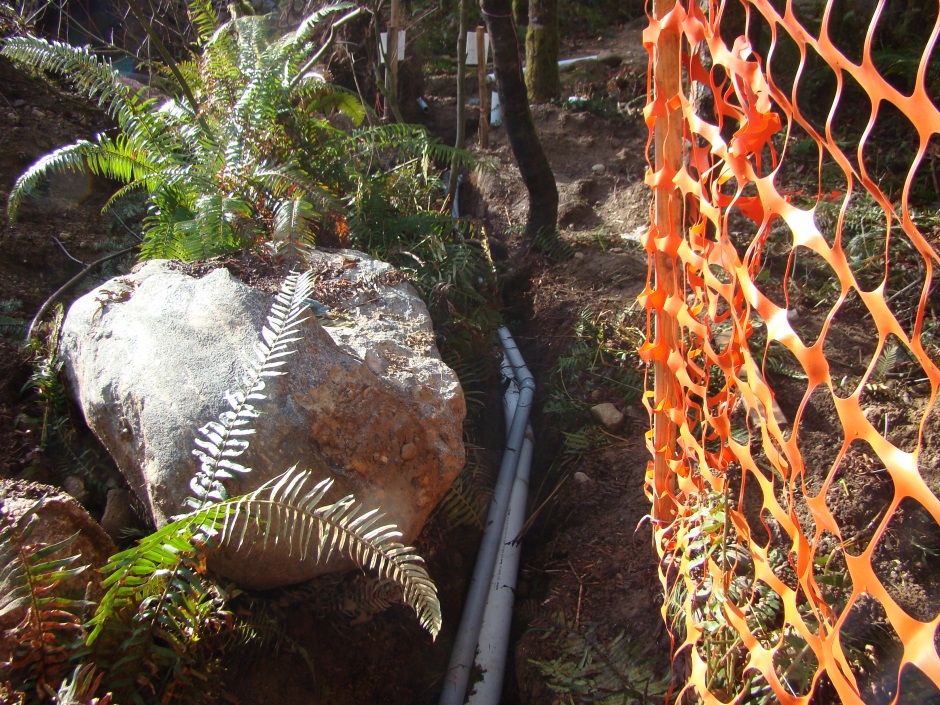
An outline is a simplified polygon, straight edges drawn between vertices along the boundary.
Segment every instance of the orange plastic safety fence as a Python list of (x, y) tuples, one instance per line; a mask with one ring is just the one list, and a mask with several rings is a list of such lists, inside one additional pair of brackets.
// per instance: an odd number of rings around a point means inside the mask
[[(713, 703), (924, 702), (940, 688), (940, 499), (940, 434), (937, 301), (932, 295), (940, 216), (915, 204), (937, 202), (936, 162), (940, 160), (937, 45), (940, 28), (937, 0), (830, 0), (828, 7), (809, 0), (656, 0), (644, 41), (651, 55), (647, 112), (652, 158), (647, 179), (657, 199), (645, 246), (650, 255), (650, 283), (641, 298), (650, 313), (650, 335), (642, 356), (656, 368), (656, 387), (645, 396), (656, 429), (647, 436), (652, 455), (648, 479), (665, 596), (664, 616), (672, 634), (682, 685), (676, 697)], [(920, 38), (917, 46), (891, 44), (906, 36)]]

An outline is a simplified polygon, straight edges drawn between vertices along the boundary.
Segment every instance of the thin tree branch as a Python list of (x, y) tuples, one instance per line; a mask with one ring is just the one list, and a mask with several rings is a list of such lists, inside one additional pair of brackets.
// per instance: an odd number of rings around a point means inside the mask
[(89, 264), (80, 272), (74, 276), (47, 298), (31, 321), (24, 342), (28, 342), (35, 335), (35, 330), (41, 320), (52, 306), (57, 302), (60, 297), (79, 281), (93, 268), (108, 261), (127, 254), (139, 248), (138, 244), (129, 247), (105, 256)]
[(52, 235), (51, 238), (58, 246), (67, 258), (83, 266), (87, 266), (86, 263), (76, 258), (69, 253), (63, 244), (59, 239)]

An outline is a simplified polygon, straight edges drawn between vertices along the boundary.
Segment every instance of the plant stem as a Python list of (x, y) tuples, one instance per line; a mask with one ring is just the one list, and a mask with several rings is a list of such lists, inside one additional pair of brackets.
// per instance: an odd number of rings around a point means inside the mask
[(157, 34), (145, 16), (136, 0), (127, 0), (133, 12), (176, 80), (183, 94), (206, 133), (210, 134), (209, 128), (203, 117), (200, 117), (200, 107), (189, 85), (169, 51)]
[(359, 15), (363, 12), (363, 8), (360, 7), (348, 13), (331, 24), (330, 31), (326, 41), (323, 45), (298, 71), (288, 86), (288, 91), (292, 91), (295, 88), (302, 78), (322, 56), (332, 44), (335, 38), (335, 32), (336, 28), (341, 26)]
[[(467, 42), (468, 0), (460, 0), (457, 45), (457, 116), (455, 148), (459, 150), (464, 148), (466, 126), (465, 115), (465, 73)], [(453, 203), (459, 184), (458, 158), (456, 153), (451, 164), (450, 176), (448, 186), (448, 198)]]

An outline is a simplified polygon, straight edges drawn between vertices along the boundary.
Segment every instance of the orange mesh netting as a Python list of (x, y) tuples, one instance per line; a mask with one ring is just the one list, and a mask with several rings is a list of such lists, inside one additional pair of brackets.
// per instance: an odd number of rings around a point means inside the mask
[(809, 0), (657, 0), (644, 39), (651, 56), (647, 119), (653, 158), (647, 179), (654, 191), (654, 218), (644, 244), (650, 255), (650, 283), (641, 298), (650, 313), (650, 337), (642, 352), (655, 371), (655, 389), (645, 396), (654, 424), (648, 482), (666, 600), (663, 611), (674, 641), (681, 700), (715, 702), (924, 702), (940, 693), (937, 627), (940, 615), (940, 430), (935, 404), (939, 383), (936, 302), (930, 295), (937, 255), (937, 163), (940, 159), (940, 113), (935, 104), (940, 60), (932, 56), (940, 33), (937, 0), (830, 0), (828, 8)]

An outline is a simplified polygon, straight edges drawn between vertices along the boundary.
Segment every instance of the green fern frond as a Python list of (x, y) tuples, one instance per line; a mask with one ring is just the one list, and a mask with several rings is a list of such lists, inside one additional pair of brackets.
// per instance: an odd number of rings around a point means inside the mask
[(436, 509), (434, 513), (441, 516), (452, 526), (474, 526), (483, 530), (486, 515), (491, 498), (493, 480), (481, 465), (469, 462), (465, 468), (453, 483)]
[(87, 46), (79, 47), (29, 36), (7, 38), (0, 54), (21, 65), (40, 71), (46, 71), (68, 78), (80, 92), (94, 100), (112, 116), (118, 115), (120, 104), (131, 98), (130, 90), (117, 81), (118, 72), (98, 59)]
[(321, 22), (331, 15), (345, 10), (354, 9), (354, 4), (346, 2), (342, 2), (324, 6), (303, 19), (293, 34), (290, 39), (290, 43), (284, 50), (294, 49), (294, 47), (308, 43), (313, 37)]
[(631, 702), (652, 702), (663, 698), (670, 689), (668, 680), (657, 678), (649, 664), (648, 654), (644, 659), (643, 645), (626, 638), (623, 632), (606, 641), (599, 636), (599, 629), (593, 625), (584, 625), (576, 629), (563, 625), (560, 629), (561, 644), (566, 652), (557, 659), (546, 661), (532, 661), (547, 680), (549, 688), (555, 692), (577, 697), (579, 702), (612, 705)]
[(141, 259), (159, 258), (170, 259), (195, 259), (196, 254), (183, 250), (181, 242), (182, 238), (181, 226), (192, 220), (194, 214), (185, 201), (184, 194), (172, 188), (162, 188), (151, 195), (152, 204), (143, 222), (143, 232), (144, 240), (141, 246)]
[(217, 529), (204, 516), (198, 523), (188, 517), (174, 522), (140, 540), (136, 546), (113, 555), (101, 572), (107, 575), (102, 584), (107, 590), (88, 625), (93, 628), (87, 639), (88, 645), (93, 645), (106, 628), (114, 626), (112, 622), (120, 613), (129, 610), (136, 612), (142, 599), (165, 594), (161, 584), (172, 577), (175, 589), (183, 594), (193, 596), (205, 591), (202, 581), (193, 565), (197, 550), (197, 537), (205, 544), (206, 533)]
[(0, 54), (21, 65), (37, 71), (44, 71), (58, 75), (73, 85), (75, 89), (101, 107), (112, 117), (117, 119), (122, 128), (131, 135), (143, 134), (153, 150), (161, 149), (165, 142), (152, 127), (148, 114), (148, 102), (118, 80), (120, 75), (118, 71), (96, 57), (88, 46), (78, 47), (28, 36), (6, 39)]
[(309, 223), (316, 218), (317, 214), (312, 205), (303, 199), (281, 201), (274, 212), (274, 222), (271, 234), (271, 239), (278, 253), (290, 250), (298, 252), (304, 247), (312, 247), (314, 243), (314, 235)]
[(188, 11), (191, 23), (196, 28), (199, 39), (201, 43), (207, 42), (219, 27), (219, 18), (211, 0), (188, 0)]
[(116, 180), (133, 183), (154, 174), (157, 168), (144, 152), (123, 134), (113, 139), (103, 134), (98, 134), (95, 142), (83, 140), (57, 149), (41, 158), (17, 179), (9, 196), (8, 211), (12, 223), (23, 200), (34, 192), (39, 184), (55, 173), (67, 171), (83, 171), (87, 168), (94, 173)]
[(414, 154), (421, 160), (451, 165), (455, 159), (457, 168), (471, 168), (475, 162), (473, 156), (468, 152), (442, 143), (435, 138), (432, 138), (423, 126), (410, 124), (390, 123), (392, 124), (372, 126), (354, 131), (352, 135), (353, 140), (361, 144), (366, 151), (386, 149), (392, 147), (404, 154)]
[(189, 507), (199, 510), (209, 502), (226, 500), (227, 494), (222, 481), (233, 478), (232, 472), (245, 474), (249, 469), (232, 459), (242, 455), (249, 445), (245, 438), (255, 432), (248, 426), (258, 414), (252, 402), (266, 399), (264, 378), (285, 374), (279, 369), (293, 351), (289, 349), (289, 344), (299, 340), (298, 329), (304, 320), (303, 315), (312, 284), (312, 273), (308, 271), (303, 273), (294, 273), (286, 277), (279, 291), (255, 349), (255, 364), (247, 369), (243, 378), (241, 390), (224, 394), (229, 409), (221, 413), (217, 422), (213, 421), (200, 428), (193, 454), (200, 459), (200, 468), (189, 485), (194, 497), (186, 499)]
[(149, 154), (125, 135), (119, 135), (113, 139), (102, 133), (96, 136), (95, 149), (87, 151), (85, 155), (88, 167), (94, 173), (114, 180), (130, 183), (147, 178), (156, 172), (157, 166), (150, 158)]
[(146, 691), (158, 692), (154, 677), (168, 674), (176, 686), (192, 687), (194, 653), (210, 615), (221, 609), (222, 601), (211, 582), (204, 577), (201, 555), (212, 527), (205, 523), (172, 524), (146, 538), (134, 549), (116, 554), (103, 571), (111, 573), (103, 584), (109, 588), (89, 625), (94, 628), (86, 640), (89, 646), (97, 646), (97, 661), (107, 664), (109, 686), (121, 701), (147, 702)]
[(50, 687), (55, 689), (65, 676), (71, 659), (84, 636), (80, 615), (88, 605), (84, 600), (70, 598), (61, 594), (61, 582), (78, 577), (88, 566), (75, 566), (80, 556), (53, 557), (65, 553), (78, 534), (52, 544), (33, 543), (30, 538), (40, 522), (35, 512), (43, 505), (40, 499), (16, 521), (11, 517), (5, 506), (5, 497), (0, 497), (0, 582), (0, 614), (5, 616), (25, 608), (27, 617), (13, 630), (12, 641), (16, 646), (7, 672), (24, 692)]
[(59, 148), (41, 158), (17, 179), (10, 193), (8, 203), (8, 212), (10, 223), (14, 222), (20, 206), (25, 197), (34, 193), (38, 185), (54, 173), (68, 171), (83, 171), (86, 163), (86, 153), (95, 148), (94, 144), (86, 140), (81, 140), (73, 144)]
[(222, 526), (218, 540), (221, 545), (232, 545), (236, 550), (244, 548), (250, 535), (249, 550), (276, 544), (287, 546), (289, 553), (302, 561), (310, 558), (316, 562), (327, 562), (335, 551), (351, 558), (362, 568), (376, 572), (381, 577), (401, 586), (405, 600), (415, 611), (422, 626), (436, 639), (441, 626), (441, 611), (436, 589), (415, 550), (396, 541), (402, 535), (393, 524), (381, 524), (383, 516), (376, 510), (363, 511), (350, 495), (328, 505), (320, 505), (331, 488), (334, 480), (326, 479), (313, 484), (311, 472), (292, 469), (269, 481), (250, 494), (215, 505), (189, 516), (193, 522), (209, 521)]
[(21, 560), (16, 532), (16, 524), (9, 517), (4, 510), (0, 507), (0, 518), (3, 522), (0, 532), (0, 617), (6, 618), (9, 614), (28, 606), (31, 600), (24, 561)]
[[(323, 213), (333, 212), (338, 213), (343, 211), (344, 204), (337, 194), (325, 183), (291, 163), (283, 166), (262, 169), (256, 172), (255, 176), (257, 183), (277, 200), (289, 199), (299, 191), (304, 195), (304, 199), (313, 206), (318, 217)], [(311, 219), (316, 221), (321, 219), (317, 217)]]
[(265, 68), (265, 64), (263, 60), (268, 44), (267, 40), (272, 28), (271, 18), (267, 15), (249, 15), (233, 18), (230, 22), (237, 47), (239, 68), (251, 83), (256, 77), (259, 70)]
[(552, 232), (548, 233), (540, 233), (535, 236), (533, 243), (535, 250), (558, 262), (570, 260), (574, 255), (574, 250), (570, 244), (559, 236), (557, 232)]
[(336, 111), (347, 116), (357, 128), (361, 125), (366, 115), (366, 109), (355, 94), (338, 86), (333, 86), (319, 79), (303, 79), (299, 84), (296, 92), (301, 95), (308, 94), (310, 99), (308, 104), (310, 108), (326, 115)]
[(884, 382), (897, 363), (900, 348), (897, 343), (892, 341), (885, 345), (881, 355), (876, 363), (870, 379), (870, 383), (877, 383)]
[(101, 685), (105, 674), (97, 670), (94, 664), (86, 664), (84, 665), (76, 666), (70, 677), (66, 678), (59, 687), (52, 702), (70, 705), (109, 705), (112, 701), (110, 693), (100, 697), (95, 696)]
[[(109, 589), (90, 623), (94, 628), (87, 641), (91, 645), (115, 614), (141, 603), (136, 621), (140, 626), (159, 617), (166, 628), (162, 610), (169, 609), (174, 620), (166, 637), (183, 632), (192, 620), (184, 596), (191, 600), (205, 591), (200, 576), (193, 566), (199, 544), (211, 543), (240, 550), (262, 550), (273, 545), (286, 545), (290, 554), (298, 560), (328, 561), (335, 551), (353, 559), (357, 564), (400, 586), (407, 603), (414, 609), (422, 626), (436, 638), (441, 626), (440, 605), (434, 585), (414, 550), (396, 541), (401, 535), (393, 524), (381, 524), (382, 515), (376, 510), (362, 511), (350, 495), (330, 504), (321, 504), (334, 483), (331, 478), (312, 484), (312, 473), (293, 468), (246, 495), (203, 507), (179, 518), (139, 542), (137, 546), (115, 555), (102, 572), (110, 573), (103, 584)], [(154, 588), (161, 578), (168, 582), (160, 592)]]

